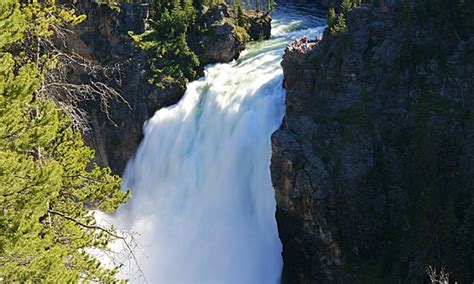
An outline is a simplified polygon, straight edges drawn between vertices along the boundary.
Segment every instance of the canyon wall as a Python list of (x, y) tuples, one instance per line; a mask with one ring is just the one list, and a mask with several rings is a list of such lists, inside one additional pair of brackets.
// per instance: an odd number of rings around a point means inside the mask
[(281, 128), (272, 135), (273, 154), (271, 164), (272, 179), (276, 193), (277, 207), (276, 215), (283, 247), (284, 268), (283, 283), (392, 283), (424, 281), (426, 266), (444, 267), (453, 274), (451, 280), (472, 281), (472, 255), (464, 250), (472, 245), (473, 197), (472, 169), (474, 165), (474, 80), (474, 39), (472, 30), (460, 36), (455, 24), (442, 9), (436, 17), (418, 12), (394, 2), (390, 5), (363, 4), (345, 15), (346, 30), (334, 33), (326, 29), (322, 41), (309, 44), (309, 49), (287, 48), (282, 63), (287, 93), (285, 117)]

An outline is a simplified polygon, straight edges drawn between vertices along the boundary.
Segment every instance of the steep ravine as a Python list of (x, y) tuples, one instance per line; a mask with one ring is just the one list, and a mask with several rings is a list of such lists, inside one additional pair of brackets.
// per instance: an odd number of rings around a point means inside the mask
[(411, 283), (425, 279), (425, 265), (444, 266), (451, 274), (452, 280), (472, 282), (472, 256), (465, 252), (472, 242), (473, 195), (472, 170), (474, 163), (474, 120), (472, 111), (474, 106), (474, 38), (471, 33), (460, 38), (444, 11), (436, 17), (405, 13), (402, 6), (393, 1), (394, 5), (374, 6), (365, 4), (346, 15), (347, 33), (332, 34), (326, 29), (323, 39), (305, 52), (287, 49), (282, 62), (287, 93), (285, 118), (281, 128), (273, 134), (271, 170), (277, 203), (277, 221), (282, 242), (284, 266), (283, 283)]

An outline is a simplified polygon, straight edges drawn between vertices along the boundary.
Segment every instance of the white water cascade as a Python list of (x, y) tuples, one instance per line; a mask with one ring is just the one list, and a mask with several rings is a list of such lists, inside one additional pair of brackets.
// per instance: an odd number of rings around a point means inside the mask
[(287, 8), (279, 8), (273, 15), (271, 40), (250, 44), (237, 61), (227, 64), (216, 64), (207, 68), (204, 77), (189, 84), (186, 93), (178, 104), (158, 111), (144, 126), (144, 138), (135, 156), (128, 164), (124, 178), (124, 187), (131, 188), (133, 199), (112, 217), (112, 222), (119, 228), (123, 227), (139, 233), (136, 241), (139, 245), (135, 252), (138, 263), (146, 278), (145, 280), (134, 264), (122, 268), (121, 275), (135, 282), (164, 283), (278, 283), (282, 268), (281, 247), (275, 217), (276, 205), (270, 175), (271, 144), (270, 136), (280, 125), (284, 114), (285, 94), (282, 84), (282, 71), (280, 64), (286, 43), (306, 35), (313, 38), (322, 32), (323, 21)]

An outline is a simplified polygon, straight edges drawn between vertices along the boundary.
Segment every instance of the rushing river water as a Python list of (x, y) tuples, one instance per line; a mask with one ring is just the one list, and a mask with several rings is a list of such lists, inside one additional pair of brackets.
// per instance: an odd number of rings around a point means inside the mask
[[(281, 124), (285, 108), (285, 93), (282, 87), (282, 70), (280, 64), (287, 43), (306, 34), (310, 39), (321, 34), (324, 21), (320, 18), (294, 8), (280, 7), (272, 15), (272, 38), (267, 41), (249, 44), (238, 60), (228, 64), (217, 64), (208, 67), (203, 78), (189, 84), (186, 93), (178, 104), (157, 111), (144, 127), (144, 138), (135, 157), (128, 164), (124, 178), (124, 186), (132, 189), (133, 199), (114, 216), (112, 222), (119, 227), (126, 227), (138, 233), (135, 240), (140, 245), (135, 249), (136, 259), (149, 283), (278, 283), (282, 268), (281, 247), (275, 217), (276, 204), (270, 177), (271, 141), (270, 136)], [(144, 282), (143, 274), (139, 273), (134, 260), (122, 267), (121, 275), (135, 282)]]

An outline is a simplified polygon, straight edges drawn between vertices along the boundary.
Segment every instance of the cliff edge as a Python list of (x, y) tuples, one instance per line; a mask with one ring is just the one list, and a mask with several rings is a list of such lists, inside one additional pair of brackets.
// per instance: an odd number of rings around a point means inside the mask
[(284, 271), (282, 283), (409, 283), (426, 279), (425, 266), (444, 267), (455, 281), (467, 282), (474, 279), (473, 254), (465, 249), (472, 247), (474, 213), (472, 171), (474, 162), (474, 35), (460, 13), (470, 7), (454, 11), (426, 6), (429, 1), (394, 1), (389, 5), (362, 4), (345, 15), (345, 27), (335, 33), (327, 28), (321, 41), (310, 44), (307, 49), (287, 48), (283, 59), (284, 85), (287, 91), (286, 114), (282, 126), (272, 136), (273, 154), (271, 164), (272, 179), (276, 193), (277, 207), (276, 217), (283, 246)]

